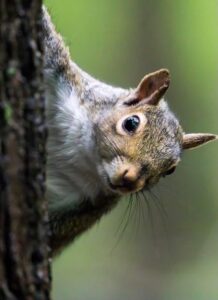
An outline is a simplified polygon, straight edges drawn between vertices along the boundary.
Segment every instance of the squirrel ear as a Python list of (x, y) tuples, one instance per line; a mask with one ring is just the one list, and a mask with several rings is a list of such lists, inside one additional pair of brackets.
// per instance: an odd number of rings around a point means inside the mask
[(150, 73), (143, 78), (139, 84), (135, 91), (137, 100), (134, 101), (135, 103), (144, 100), (143, 103), (145, 103), (151, 105), (157, 105), (165, 93), (169, 86), (170, 82), (170, 75), (168, 70), (166, 69), (161, 69), (155, 72), (151, 73)]
[(185, 134), (183, 135), (183, 139), (182, 146), (184, 150), (188, 149), (192, 149), (207, 143), (211, 141), (216, 140), (218, 139), (218, 136), (213, 134), (209, 134), (197, 133), (195, 134)]

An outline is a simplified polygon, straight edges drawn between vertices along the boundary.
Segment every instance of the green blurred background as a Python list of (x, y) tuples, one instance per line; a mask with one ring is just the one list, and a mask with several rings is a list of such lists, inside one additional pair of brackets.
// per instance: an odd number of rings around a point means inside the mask
[[(53, 300), (110, 300), (114, 299), (119, 300), (218, 300), (218, 143), (213, 143), (192, 152), (185, 153), (183, 160), (176, 173), (160, 183), (154, 191), (160, 204), (164, 206), (167, 213), (166, 219), (155, 204), (156, 198), (148, 196), (151, 207), (150, 212), (141, 202), (140, 206), (136, 203), (126, 230), (122, 233), (127, 217), (125, 210), (129, 200), (124, 199), (119, 207), (65, 251), (53, 264)], [(114, 85), (133, 88), (146, 73), (162, 67), (167, 67), (171, 71), (172, 83), (167, 96), (170, 105), (181, 121), (186, 131), (218, 132), (218, 9), (217, 0), (167, 0), (156, 1), (148, 0), (58, 0), (47, 0), (46, 3), (50, 10), (54, 22), (70, 47), (73, 59), (84, 69), (96, 77)]]

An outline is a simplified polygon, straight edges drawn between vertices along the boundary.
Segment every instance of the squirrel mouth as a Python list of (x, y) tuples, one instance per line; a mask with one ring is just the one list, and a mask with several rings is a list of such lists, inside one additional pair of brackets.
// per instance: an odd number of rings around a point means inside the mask
[(112, 188), (113, 192), (117, 192), (121, 194), (126, 194), (136, 192), (142, 189), (144, 187), (142, 186), (137, 184), (137, 182), (131, 183), (125, 184), (127, 183), (122, 184), (118, 184), (116, 185), (111, 182), (109, 178), (108, 176), (107, 180), (108, 184), (111, 190)]

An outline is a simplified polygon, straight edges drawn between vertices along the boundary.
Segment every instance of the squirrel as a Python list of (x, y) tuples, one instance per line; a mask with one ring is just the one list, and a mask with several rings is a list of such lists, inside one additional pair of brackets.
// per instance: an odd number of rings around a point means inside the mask
[(173, 173), (181, 159), (181, 155), (185, 149), (192, 149), (218, 138), (215, 134), (201, 133), (186, 134), (175, 116), (170, 110), (168, 104), (163, 98), (170, 84), (170, 75), (168, 69), (162, 69), (146, 75), (140, 82), (136, 88), (126, 89), (110, 86), (92, 77), (78, 67), (71, 59), (68, 49), (65, 45), (61, 35), (57, 33), (46, 8), (42, 7), (42, 20), (43, 42), (45, 51), (44, 58), (44, 70), (48, 132), (47, 153), (47, 190), (49, 222), (51, 232), (50, 243), (52, 255), (56, 255), (77, 237), (90, 228), (106, 214), (114, 208), (122, 197), (143, 190), (148, 190), (162, 178)]

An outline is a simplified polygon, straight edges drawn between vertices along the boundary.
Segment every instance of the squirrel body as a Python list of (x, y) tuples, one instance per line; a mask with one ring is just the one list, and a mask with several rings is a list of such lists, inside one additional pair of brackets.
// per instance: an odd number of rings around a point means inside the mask
[(169, 72), (164, 69), (146, 75), (135, 89), (125, 89), (113, 87), (95, 79), (83, 71), (71, 60), (68, 48), (64, 44), (62, 37), (57, 33), (48, 13), (44, 6), (42, 12), (43, 34), (45, 53), (45, 65), (44, 69), (48, 127), (47, 192), (49, 212), (49, 222), (51, 230), (51, 245), (52, 253), (56, 254), (77, 237), (93, 225), (105, 214), (115, 207), (122, 196), (149, 189), (163, 177), (172, 173), (175, 169), (180, 160), (183, 150), (196, 147), (217, 138), (212, 134), (185, 134), (176, 118), (169, 108), (163, 97), (170, 83)]

